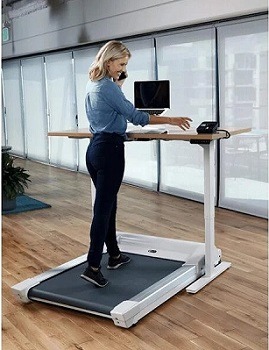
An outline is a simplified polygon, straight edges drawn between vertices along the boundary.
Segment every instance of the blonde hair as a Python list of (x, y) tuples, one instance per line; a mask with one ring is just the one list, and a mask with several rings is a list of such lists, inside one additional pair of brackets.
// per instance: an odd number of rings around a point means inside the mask
[(93, 81), (99, 80), (106, 76), (107, 72), (107, 62), (111, 60), (113, 61), (114, 60), (123, 58), (127, 56), (130, 58), (131, 57), (131, 53), (130, 52), (126, 46), (120, 42), (115, 40), (114, 40), (107, 42), (99, 51), (96, 56), (95, 59), (91, 65), (89, 73), (89, 78)]

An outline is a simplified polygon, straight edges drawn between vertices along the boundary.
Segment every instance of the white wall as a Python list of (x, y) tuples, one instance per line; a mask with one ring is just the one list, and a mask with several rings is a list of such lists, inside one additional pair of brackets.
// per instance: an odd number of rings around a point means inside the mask
[(194, 24), (243, 15), (258, 13), (268, 9), (267, 0), (165, 0), (77, 0), (59, 1), (56, 7), (57, 1), (47, 1), (55, 4), (23, 16), (17, 17), (12, 20), (12, 41), (2, 44), (2, 58), (8, 58), (73, 46), (124, 37)]

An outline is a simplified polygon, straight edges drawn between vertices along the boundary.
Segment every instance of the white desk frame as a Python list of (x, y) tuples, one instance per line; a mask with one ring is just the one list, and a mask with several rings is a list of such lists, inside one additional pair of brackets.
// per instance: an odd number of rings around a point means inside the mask
[(204, 152), (204, 210), (205, 232), (205, 275), (201, 277), (196, 281), (186, 288), (187, 293), (196, 293), (205, 286), (226, 270), (231, 266), (231, 262), (225, 262), (221, 261), (216, 267), (214, 264), (214, 251), (216, 250), (215, 243), (215, 210), (214, 203), (215, 181), (214, 151), (214, 142), (212, 141), (208, 144), (202, 145)]
[[(180, 131), (178, 132), (174, 131), (170, 133), (161, 134), (148, 132), (146, 133), (140, 133), (136, 131), (127, 133), (130, 140), (183, 140), (187, 141), (194, 140), (198, 142), (201, 141), (200, 146), (203, 147), (204, 159), (204, 211), (205, 233), (205, 274), (185, 289), (189, 293), (196, 293), (231, 266), (231, 262), (220, 261), (216, 266), (216, 253), (217, 249), (215, 245), (215, 208), (214, 203), (215, 181), (214, 147), (214, 141), (225, 138), (226, 134), (223, 132), (212, 134), (197, 134), (197, 132), (192, 130), (184, 132)], [(50, 136), (66, 136), (78, 139), (92, 137), (91, 133), (85, 129), (75, 131), (73, 130), (57, 132), (51, 132), (47, 134)], [(251, 131), (251, 128), (223, 128), (229, 132), (231, 136)], [(94, 186), (92, 185), (92, 200), (94, 203), (95, 191)], [(207, 141), (210, 143), (202, 143)]]

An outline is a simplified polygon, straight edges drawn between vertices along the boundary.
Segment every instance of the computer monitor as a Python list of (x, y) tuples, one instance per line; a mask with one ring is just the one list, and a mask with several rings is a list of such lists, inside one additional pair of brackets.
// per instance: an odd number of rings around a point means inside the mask
[(169, 80), (158, 80), (154, 81), (134, 81), (134, 104), (136, 108), (144, 110), (161, 110), (163, 111), (170, 108), (170, 84)]

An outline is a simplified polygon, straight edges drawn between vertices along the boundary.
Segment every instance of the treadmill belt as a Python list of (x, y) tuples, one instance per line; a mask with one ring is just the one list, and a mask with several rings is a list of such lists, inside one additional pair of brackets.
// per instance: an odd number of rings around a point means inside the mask
[(185, 262), (175, 261), (127, 253), (131, 257), (131, 262), (115, 270), (109, 270), (106, 268), (108, 259), (108, 254), (103, 254), (102, 265), (102, 272), (105, 278), (109, 279), (109, 284), (103, 288), (97, 287), (91, 283), (84, 280), (80, 276), (87, 266), (87, 262), (80, 264), (44, 281), (29, 290), (28, 295), (29, 299), (37, 299), (54, 303), (73, 308), (83, 309), (81, 311), (96, 312), (100, 314), (109, 315), (111, 310), (123, 301), (131, 299), (139, 293), (152, 285), (182, 266)]

